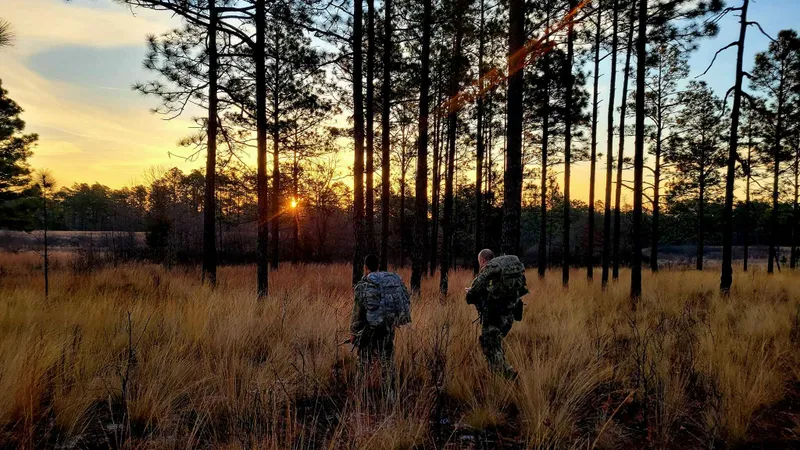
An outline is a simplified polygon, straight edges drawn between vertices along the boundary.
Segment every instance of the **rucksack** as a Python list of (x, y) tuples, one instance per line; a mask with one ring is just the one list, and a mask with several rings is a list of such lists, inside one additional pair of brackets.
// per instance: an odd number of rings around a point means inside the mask
[(410, 296), (399, 275), (392, 272), (371, 272), (358, 286), (366, 311), (366, 318), (369, 325), (375, 327), (388, 325), (395, 326), (401, 326), (411, 322), (411, 313)]
[[(502, 255), (494, 258), (487, 263), (489, 270), (496, 274), (490, 280), (490, 285), (488, 289), (488, 300), (490, 304), (500, 300), (513, 302), (529, 293), (526, 286), (525, 267), (518, 257), (513, 255)], [(506, 306), (514, 306), (512, 305), (503, 305)]]

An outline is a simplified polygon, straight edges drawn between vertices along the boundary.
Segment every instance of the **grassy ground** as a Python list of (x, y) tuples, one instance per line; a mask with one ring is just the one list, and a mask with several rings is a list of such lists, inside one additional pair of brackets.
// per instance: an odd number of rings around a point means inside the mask
[(451, 296), (441, 302), (436, 293), (437, 279), (426, 280), (421, 298), (414, 300), (413, 324), (398, 331), (396, 397), (388, 402), (374, 373), (362, 384), (355, 377), (355, 360), (347, 345), (337, 345), (346, 337), (352, 300), (349, 266), (284, 266), (270, 277), (271, 298), (261, 304), (254, 298), (254, 267), (221, 267), (218, 290), (201, 287), (197, 271), (134, 264), (75, 273), (62, 261), (51, 277), (51, 298), (44, 300), (37, 256), (2, 254), (0, 258), (0, 447), (11, 448), (371, 448), (401, 449), (406, 448), (781, 448), (797, 446), (800, 432), (800, 276), (793, 274), (738, 273), (730, 299), (717, 295), (718, 273), (685, 271), (644, 275), (645, 294), (635, 314), (629, 310), (627, 273), (605, 293), (576, 270), (570, 290), (563, 290), (555, 273), (542, 282), (530, 271), (525, 320), (516, 323), (505, 343), (508, 355), (521, 376), (516, 385), (490, 375), (480, 352), (475, 311), (463, 302), (463, 289), (472, 278), (466, 270), (451, 275)]

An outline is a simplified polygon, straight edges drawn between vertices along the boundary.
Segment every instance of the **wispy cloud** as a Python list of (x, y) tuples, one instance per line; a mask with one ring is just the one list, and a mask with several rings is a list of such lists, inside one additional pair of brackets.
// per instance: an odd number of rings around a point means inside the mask
[[(128, 80), (114, 80), (116, 85), (98, 84), (103, 72), (111, 74), (113, 68), (105, 67), (118, 63), (108, 58), (96, 58), (84, 67), (68, 58), (62, 64), (76, 64), (72, 66), (57, 66), (44, 74), (30, 65), (33, 56), (57, 52), (63, 48), (106, 49), (140, 47), (144, 49), (146, 34), (162, 32), (177, 24), (168, 15), (144, 11), (134, 17), (128, 9), (116, 6), (101, 8), (79, 2), (71, 4), (50, 0), (3, 0), (2, 16), (13, 24), (17, 37), (15, 46), (1, 55), (3, 85), (23, 108), (28, 131), (41, 134), (31, 162), (35, 168), (50, 168), (64, 185), (80, 182), (99, 182), (117, 187), (140, 178), (148, 167), (160, 165), (177, 165), (187, 169), (196, 165), (169, 158), (169, 152), (176, 150), (176, 141), (191, 131), (189, 117), (167, 122), (149, 112), (145, 101), (126, 87), (141, 77), (141, 72), (131, 73)], [(86, 76), (63, 77), (59, 67), (74, 74), (82, 70), (88, 71)]]
[(16, 48), (27, 53), (58, 45), (76, 44), (97, 47), (115, 47), (143, 43), (147, 34), (158, 33), (178, 23), (168, 15), (144, 10), (137, 10), (135, 17), (129, 9), (121, 6), (104, 9), (93, 8), (81, 3), (69, 4), (59, 0), (3, 0), (2, 17), (12, 23), (17, 37)]

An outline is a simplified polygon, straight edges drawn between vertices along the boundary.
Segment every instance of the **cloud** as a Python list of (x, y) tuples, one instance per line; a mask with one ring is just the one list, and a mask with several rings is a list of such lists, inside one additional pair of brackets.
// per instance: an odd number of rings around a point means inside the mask
[(69, 3), (58, 0), (0, 0), (3, 7), (0, 16), (11, 22), (17, 37), (14, 47), (4, 50), (0, 55), (2, 85), (24, 109), (23, 118), (27, 123), (27, 131), (40, 134), (40, 140), (30, 161), (34, 168), (50, 168), (63, 186), (77, 182), (100, 182), (117, 188), (139, 178), (149, 166), (160, 165), (190, 169), (200, 165), (169, 157), (169, 151), (176, 152), (178, 139), (193, 131), (189, 116), (172, 121), (165, 121), (149, 112), (149, 107), (155, 106), (156, 98), (144, 98), (128, 89), (132, 83), (150, 75), (140, 69), (146, 34), (159, 34), (180, 24), (167, 13), (136, 9), (134, 15), (130, 9), (105, 0), (74, 0)]
[[(188, 169), (199, 165), (169, 158), (168, 151), (176, 151), (178, 139), (191, 132), (189, 117), (166, 121), (151, 113), (139, 102), (134, 102), (124, 97), (136, 97), (133, 92), (100, 89), (92, 86), (82, 86), (44, 78), (13, 58), (4, 64), (3, 87), (9, 91), (9, 96), (19, 103), (25, 111), (22, 116), (27, 123), (26, 131), (38, 133), (41, 140), (30, 163), (35, 167), (52, 169), (62, 184), (70, 184), (75, 181), (98, 181), (117, 188), (141, 176), (147, 167), (160, 164)], [(97, 97), (87, 101), (90, 96), (86, 91), (91, 91)]]
[(82, 45), (105, 48), (137, 44), (142, 45), (147, 34), (157, 34), (180, 24), (166, 13), (143, 10), (134, 10), (118, 5), (102, 9), (78, 2), (68, 4), (59, 0), (3, 0), (2, 17), (11, 22), (17, 39), (15, 44), (16, 50), (24, 54), (31, 54), (44, 48), (59, 45)]

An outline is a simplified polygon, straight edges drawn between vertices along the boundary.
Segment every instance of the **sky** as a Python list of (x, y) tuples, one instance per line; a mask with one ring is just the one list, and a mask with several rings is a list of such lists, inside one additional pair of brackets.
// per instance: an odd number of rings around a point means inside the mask
[[(9, 95), (23, 107), (28, 132), (39, 133), (40, 140), (30, 161), (34, 169), (50, 169), (61, 186), (69, 186), (76, 182), (97, 182), (116, 188), (144, 181), (146, 173), (153, 168), (178, 167), (185, 170), (202, 167), (202, 161), (188, 161), (176, 156), (191, 153), (177, 145), (178, 140), (195, 131), (189, 115), (168, 122), (149, 110), (157, 105), (155, 98), (143, 96), (130, 88), (135, 82), (151, 80), (153, 76), (141, 66), (146, 50), (145, 35), (161, 33), (179, 25), (178, 20), (163, 12), (130, 9), (108, 0), (77, 0), (67, 3), (62, 0), (0, 0), (0, 17), (12, 23), (16, 37), (14, 47), (0, 51), (0, 78)], [(775, 36), (779, 30), (796, 26), (800, 11), (800, 0), (752, 0), (748, 19), (760, 22), (766, 32)], [(720, 23), (721, 29), (718, 37), (704, 40), (690, 59), (692, 78), (702, 73), (718, 49), (735, 40), (738, 34), (738, 17), (730, 15)], [(733, 85), (736, 49), (730, 49), (718, 58), (713, 68), (703, 78), (722, 96)], [(589, 188), (589, 163), (576, 163), (573, 168), (572, 197), (587, 201)], [(769, 41), (754, 27), (749, 27), (745, 52), (745, 71), (751, 66), (756, 52), (766, 49)], [(596, 187), (601, 200), (605, 182), (604, 159), (599, 159)], [(597, 152), (605, 154), (605, 132), (601, 131)], [(601, 78), (600, 98), (607, 96), (608, 87)], [(599, 129), (606, 130), (605, 113), (600, 115)], [(628, 156), (633, 152), (633, 140), (626, 141)], [(601, 74), (607, 78), (608, 67), (606, 63), (601, 66)], [(608, 102), (604, 99), (600, 107), (602, 112)]]

